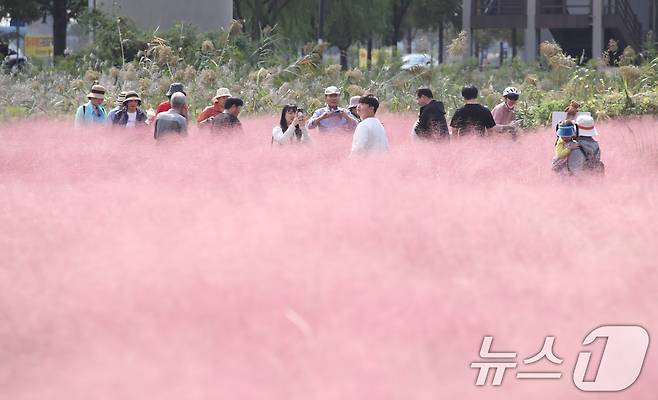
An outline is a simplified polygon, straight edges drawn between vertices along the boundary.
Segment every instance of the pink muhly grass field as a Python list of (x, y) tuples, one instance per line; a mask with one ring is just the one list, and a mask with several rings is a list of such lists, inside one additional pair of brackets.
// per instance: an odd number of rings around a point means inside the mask
[[(186, 140), (153, 141), (152, 132), (74, 131), (70, 122), (47, 121), (0, 126), (0, 399), (139, 400), (263, 399), (599, 399), (601, 394), (580, 392), (570, 380), (578, 352), (597, 349), (580, 344), (587, 333), (603, 324), (640, 325), (658, 339), (658, 123), (651, 118), (599, 124), (602, 157), (608, 171), (605, 178), (578, 182), (557, 179), (549, 169), (555, 137), (549, 128), (530, 133), (517, 140), (468, 140), (442, 145), (413, 143), (408, 136), (414, 117), (383, 115), (392, 149), (387, 157), (348, 158), (352, 136), (314, 137), (313, 146), (270, 146), (271, 130), (277, 116), (246, 119), (244, 137), (218, 138), (193, 130)], [(483, 335), (494, 335), (494, 351), (518, 351), (519, 369), (508, 371), (501, 387), (475, 387), (476, 362)], [(604, 396), (619, 399), (656, 399), (658, 357), (651, 344), (642, 375), (628, 390)], [(556, 337), (555, 354), (565, 361), (559, 367), (545, 360), (526, 367), (521, 361), (536, 354), (549, 334)], [(562, 371), (562, 379), (549, 381), (517, 380), (515, 371)]]

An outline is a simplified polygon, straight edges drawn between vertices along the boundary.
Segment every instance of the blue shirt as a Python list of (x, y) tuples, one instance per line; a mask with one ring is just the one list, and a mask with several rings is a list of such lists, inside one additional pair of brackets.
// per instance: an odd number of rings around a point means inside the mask
[(82, 125), (91, 123), (94, 124), (103, 124), (107, 118), (106, 112), (102, 105), (95, 107), (90, 101), (85, 104), (79, 107), (76, 113), (75, 118), (75, 127), (79, 127)]
[[(326, 132), (339, 129), (347, 131), (353, 131), (359, 123), (357, 119), (350, 115), (349, 110), (340, 107), (332, 108), (326, 106), (316, 110), (308, 121), (307, 126), (308, 129), (313, 129), (318, 127), (320, 132)], [(347, 115), (347, 119), (343, 118), (338, 112), (336, 116), (331, 116), (323, 120), (318, 121), (319, 117), (321, 116), (326, 112), (338, 111), (341, 111)]]

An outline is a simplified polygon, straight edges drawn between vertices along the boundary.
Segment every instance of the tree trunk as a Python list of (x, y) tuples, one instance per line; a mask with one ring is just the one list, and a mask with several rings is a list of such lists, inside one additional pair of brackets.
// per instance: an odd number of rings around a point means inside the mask
[(68, 16), (67, 5), (67, 0), (54, 0), (52, 12), (53, 22), (53, 44), (54, 56), (64, 56), (66, 47), (67, 37)]
[(397, 45), (400, 38), (400, 34), (402, 22), (404, 16), (409, 5), (409, 1), (393, 0), (392, 21), (392, 25), (393, 29), (392, 34), (393, 56), (397, 56), (398, 52)]
[(240, 4), (241, 6), (241, 0), (237, 0), (233, 1), (233, 19), (238, 21), (242, 20), (242, 16), (241, 9)]
[(367, 66), (368, 70), (371, 70), (372, 66), (372, 57), (373, 43), (372, 32), (370, 32), (367, 43)]
[(256, 0), (254, 6), (254, 13), (252, 22), (251, 31), (252, 39), (256, 40), (260, 39), (260, 35), (262, 26), (262, 17), (263, 19), (262, 11), (263, 7), (262, 0)]
[(393, 26), (391, 42), (393, 52), (393, 56), (397, 56), (398, 53), (397, 44), (399, 40), (400, 32), (400, 27), (395, 25)]
[(478, 61), (478, 66), (480, 63), (480, 49), (479, 42), (475, 41), (474, 42), (474, 53)]
[(347, 52), (348, 48), (340, 48), (340, 59), (341, 69), (344, 71), (348, 69), (348, 65)]
[(439, 24), (439, 29), (438, 27), (439, 33), (438, 54), (438, 61), (441, 65), (444, 61), (444, 22), (442, 19)]
[(517, 33), (516, 28), (512, 28), (512, 36), (511, 40), (512, 54), (512, 59), (513, 59), (517, 57)]
[(413, 43), (413, 39), (412, 28), (410, 27), (407, 28), (406, 47), (406, 52), (407, 54), (411, 54), (413, 50), (412, 47)]
[(319, 3), (319, 20), (317, 32), (317, 38), (319, 43), (321, 43), (324, 38), (324, 25), (325, 13), (324, 0), (320, 0)]

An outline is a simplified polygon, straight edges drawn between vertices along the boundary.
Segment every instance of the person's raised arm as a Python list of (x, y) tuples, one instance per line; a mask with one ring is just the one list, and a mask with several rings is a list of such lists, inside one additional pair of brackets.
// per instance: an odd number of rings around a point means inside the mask
[(290, 125), (284, 133), (283, 129), (278, 125), (273, 128), (273, 137), (274, 141), (280, 144), (284, 144), (292, 138), (295, 133), (295, 127), (294, 123)]
[(323, 120), (324, 113), (323, 109), (319, 109), (314, 112), (312, 116), (309, 120), (307, 124), (307, 128), (309, 129), (313, 129), (317, 127), (318, 127), (319, 121)]
[(357, 119), (348, 112), (344, 110), (343, 109), (342, 113), (347, 122), (347, 126), (350, 130), (355, 129), (359, 122)]
[(301, 139), (303, 143), (310, 143), (312, 139), (311, 138), (310, 134), (306, 126), (307, 124), (306, 115), (302, 115), (298, 117), (299, 121), (298, 121), (301, 131), (302, 136)]

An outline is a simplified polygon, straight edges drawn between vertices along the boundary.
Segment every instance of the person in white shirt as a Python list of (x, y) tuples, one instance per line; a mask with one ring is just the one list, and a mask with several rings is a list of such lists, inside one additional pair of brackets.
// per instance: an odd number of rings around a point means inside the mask
[(128, 128), (144, 127), (148, 124), (147, 121), (148, 118), (145, 112), (138, 107), (141, 106), (141, 99), (137, 93), (133, 91), (127, 91), (123, 103), (123, 108), (114, 114), (112, 121), (113, 126), (118, 126)]
[(353, 136), (352, 154), (361, 154), (379, 152), (384, 152), (388, 151), (388, 139), (384, 128), (380, 121), (375, 116), (379, 106), (379, 102), (377, 98), (371, 95), (360, 97), (358, 108), (358, 113), (362, 120), (358, 125)]
[(272, 143), (276, 142), (281, 145), (288, 143), (310, 143), (311, 139), (306, 124), (306, 117), (304, 114), (303, 110), (294, 105), (287, 105), (283, 107), (279, 124), (273, 128), (272, 137)]

